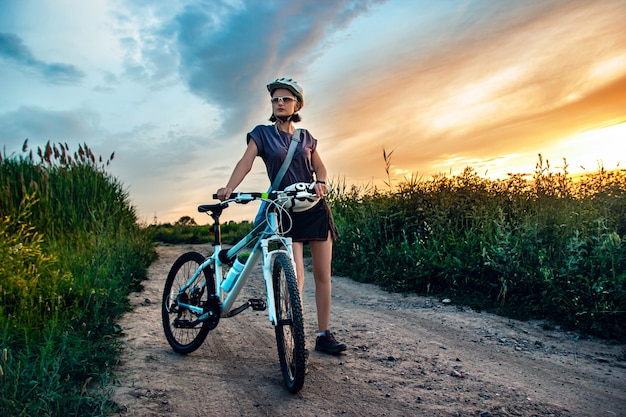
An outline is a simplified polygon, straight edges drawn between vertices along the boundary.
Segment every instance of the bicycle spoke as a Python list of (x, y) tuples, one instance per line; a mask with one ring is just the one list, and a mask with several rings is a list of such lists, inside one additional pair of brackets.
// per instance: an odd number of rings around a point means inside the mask
[(189, 305), (202, 308), (204, 312), (208, 306), (214, 309), (214, 305), (207, 304), (215, 292), (212, 268), (205, 268), (192, 285), (184, 291), (181, 291), (204, 261), (204, 257), (200, 254), (195, 252), (189, 252), (182, 255), (174, 264), (168, 275), (165, 286), (162, 304), (162, 320), (165, 334), (168, 342), (176, 352), (185, 354), (195, 351), (203, 342), (210, 330), (215, 327), (216, 323), (199, 322), (198, 319), (201, 313), (195, 313), (182, 305)]

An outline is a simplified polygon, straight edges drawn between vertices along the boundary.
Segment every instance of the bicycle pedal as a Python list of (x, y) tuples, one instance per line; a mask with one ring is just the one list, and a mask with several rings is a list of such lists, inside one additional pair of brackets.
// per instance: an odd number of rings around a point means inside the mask
[(254, 311), (262, 311), (266, 310), (267, 306), (265, 301), (261, 299), (249, 299), (248, 302)]

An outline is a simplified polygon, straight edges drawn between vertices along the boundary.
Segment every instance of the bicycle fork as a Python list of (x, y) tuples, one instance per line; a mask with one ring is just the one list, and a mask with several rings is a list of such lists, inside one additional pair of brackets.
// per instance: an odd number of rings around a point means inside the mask
[[(263, 259), (263, 273), (266, 289), (269, 319), (273, 326), (277, 325), (276, 307), (275, 302), (272, 270), (271, 266), (274, 259), (278, 254), (283, 253), (290, 259), (295, 272), (295, 264), (293, 256), (292, 238), (286, 238), (275, 235), (261, 240), (261, 244)], [(280, 244), (284, 248), (275, 250), (269, 251), (269, 244), (273, 242)]]

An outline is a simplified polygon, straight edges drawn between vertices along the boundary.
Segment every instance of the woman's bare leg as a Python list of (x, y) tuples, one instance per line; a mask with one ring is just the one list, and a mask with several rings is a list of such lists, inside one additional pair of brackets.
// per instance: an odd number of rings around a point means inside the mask
[(296, 264), (296, 273), (298, 284), (299, 292), (301, 296), (301, 300), (303, 298), (304, 274), (303, 249), (303, 242), (293, 242), (292, 246), (295, 264)]
[(318, 328), (320, 332), (328, 330), (330, 322), (332, 289), (331, 279), (332, 245), (333, 241), (329, 234), (327, 241), (311, 241), (310, 245), (313, 262), (313, 272), (316, 289), (316, 302), (318, 322)]

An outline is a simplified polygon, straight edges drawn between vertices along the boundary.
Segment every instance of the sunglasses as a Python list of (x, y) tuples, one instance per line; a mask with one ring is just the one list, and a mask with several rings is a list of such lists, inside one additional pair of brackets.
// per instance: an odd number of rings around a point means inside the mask
[(272, 97), (271, 100), (272, 103), (275, 104), (282, 102), (286, 104), (290, 104), (296, 102), (296, 98), (288, 96), (283, 96), (285, 97)]

